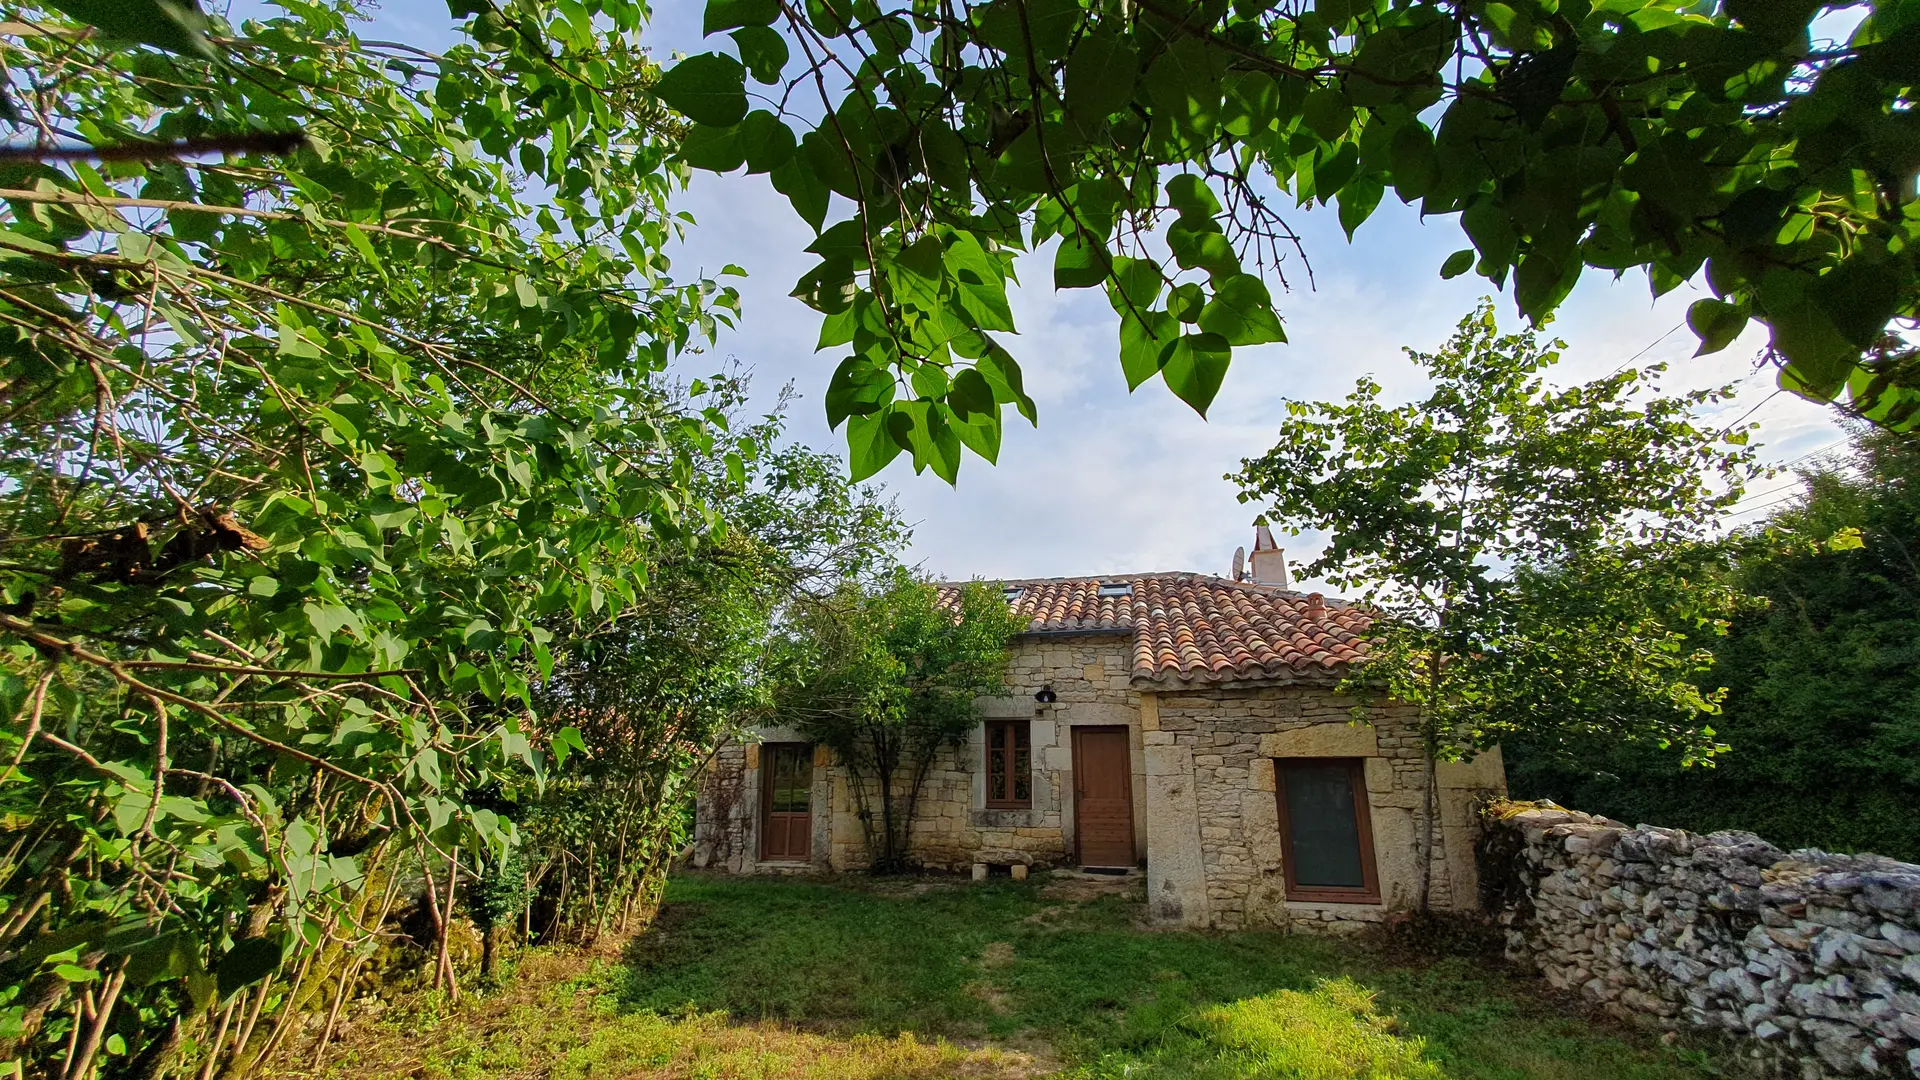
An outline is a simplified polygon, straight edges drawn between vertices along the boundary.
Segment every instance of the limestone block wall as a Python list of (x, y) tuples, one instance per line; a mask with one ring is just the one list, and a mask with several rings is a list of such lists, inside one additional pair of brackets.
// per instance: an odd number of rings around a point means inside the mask
[(757, 730), (750, 739), (721, 746), (702, 776), (697, 793), (692, 866), (741, 873), (790, 873), (829, 869), (828, 856), (832, 821), (816, 809), (828, 804), (832, 789), (830, 757), (823, 749), (816, 749), (810, 801), (815, 810), (812, 821), (811, 860), (806, 864), (760, 860), (761, 748), (765, 742), (806, 742), (799, 732), (785, 727), (768, 727)]
[[(1130, 730), (1137, 856), (1146, 858), (1146, 773), (1139, 733), (1139, 695), (1130, 686), (1131, 634), (1105, 633), (1024, 636), (1010, 661), (1007, 694), (980, 702), (984, 718), (1026, 719), (1031, 725), (1033, 804), (1030, 809), (987, 809), (984, 770), (984, 726), (973, 729), (964, 745), (941, 750), (923, 787), (912, 830), (912, 847), (923, 866), (963, 871), (978, 861), (1048, 866), (1070, 862), (1073, 849), (1073, 787), (1072, 728), (1079, 725), (1123, 726)], [(779, 727), (752, 731), (742, 745), (722, 748), (702, 780), (697, 811), (693, 864), (741, 873), (792, 870), (791, 864), (758, 861), (759, 747), (762, 742), (805, 741), (797, 732)], [(865, 867), (868, 857), (847, 770), (824, 753), (815, 760), (813, 867), (847, 871)], [(1034, 695), (1051, 687), (1056, 701), (1042, 705)]]
[(736, 743), (720, 747), (701, 776), (697, 791), (692, 864), (696, 867), (742, 872), (745, 867), (753, 821), (752, 807), (757, 805), (757, 783), (750, 794), (746, 785), (747, 746)]
[[(1335, 697), (1324, 685), (1280, 685), (1233, 689), (1182, 689), (1148, 694), (1141, 707), (1149, 786), (1147, 813), (1152, 832), (1148, 888), (1152, 913), (1161, 922), (1228, 929), (1269, 926), (1340, 930), (1354, 929), (1413, 905), (1418, 895), (1417, 830), (1425, 777), (1416, 710), (1402, 706), (1370, 710), (1371, 723), (1353, 723), (1352, 701)], [(1287, 900), (1273, 759), (1290, 757), (1363, 758), (1382, 904), (1372, 905)], [(1497, 748), (1469, 763), (1440, 766), (1441, 812), (1434, 849), (1431, 897), (1436, 908), (1471, 907), (1475, 901), (1473, 800), (1506, 790)]]
[[(926, 867), (960, 871), (977, 862), (1022, 863), (1041, 868), (1070, 862), (1073, 849), (1073, 794), (1072, 728), (1079, 724), (1125, 726), (1134, 734), (1130, 757), (1133, 768), (1136, 851), (1145, 858), (1144, 769), (1139, 743), (1138, 694), (1130, 687), (1131, 633), (1116, 633), (1023, 636), (1009, 664), (1007, 694), (980, 702), (984, 718), (1029, 719), (1033, 770), (1032, 809), (1016, 810), (986, 808), (984, 725), (974, 729), (963, 746), (942, 750), (923, 787), (910, 837), (915, 858)], [(859, 869), (867, 863), (863, 834), (845, 769), (833, 769), (831, 863), (834, 869)], [(1036, 702), (1035, 694), (1050, 687), (1057, 698), (1051, 705)]]
[(1555, 986), (1572, 989), (1616, 1014), (1669, 1027), (1691, 1026), (1724, 1032), (1743, 1042), (1757, 1064), (1786, 1076), (1920, 1076), (1920, 867), (1876, 856), (1837, 856), (1814, 850), (1783, 852), (1748, 832), (1697, 834), (1642, 825), (1635, 828), (1546, 804), (1499, 804), (1489, 809), (1480, 854), (1488, 907), (1506, 928), (1508, 956), (1536, 968)]

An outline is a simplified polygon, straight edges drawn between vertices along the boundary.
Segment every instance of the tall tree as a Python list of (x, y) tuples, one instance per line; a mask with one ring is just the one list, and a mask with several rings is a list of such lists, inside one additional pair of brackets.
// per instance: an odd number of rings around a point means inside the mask
[(1272, 522), (1292, 532), (1329, 532), (1326, 550), (1302, 571), (1360, 591), (1383, 616), (1368, 661), (1347, 681), (1350, 690), (1380, 692), (1421, 709), (1428, 770), (1420, 900), (1426, 904), (1435, 821), (1434, 763), (1524, 732), (1538, 740), (1596, 733), (1655, 741), (1696, 762), (1720, 749), (1703, 719), (1717, 710), (1718, 694), (1696, 685), (1712, 661), (1688, 636), (1702, 624), (1722, 629), (1737, 600), (1732, 591), (1699, 574), (1700, 541), (1757, 470), (1745, 433), (1700, 426), (1697, 411), (1730, 398), (1731, 388), (1655, 397), (1645, 372), (1627, 371), (1563, 390), (1548, 387), (1541, 374), (1558, 359), (1558, 341), (1542, 348), (1532, 332), (1500, 335), (1490, 303), (1484, 302), (1437, 353), (1407, 353), (1435, 382), (1426, 400), (1394, 408), (1380, 401), (1380, 385), (1364, 378), (1343, 404), (1291, 402), (1274, 448), (1231, 477)]
[(0, 39), (7, 80), (0, 114), (21, 132), (0, 158), (0, 685), (4, 857), (0, 859), (0, 1053), (34, 1075), (93, 1076), (111, 1056), (135, 1071), (241, 1075), (297, 1031), (302, 1010), (338, 1000), (401, 878), (424, 882), (433, 922), (446, 927), (462, 860), (506, 851), (516, 831), (492, 806), (536, 789), (544, 770), (529, 691), (552, 661), (551, 616), (605, 624), (633, 605), (659, 552), (715, 527), (688, 480), (713, 445), (709, 402), (671, 403), (659, 382), (665, 365), (730, 319), (734, 294), (710, 282), (675, 284), (666, 274), (678, 125), (646, 92), (659, 74), (638, 48), (639, 0), (526, 3), (473, 20), (474, 39), (440, 53), (356, 37), (351, 0), (286, 0), (279, 16), (233, 27), (184, 1), (9, 4)]
[(540, 933), (547, 938), (589, 939), (608, 927), (621, 927), (656, 899), (670, 859), (687, 840), (693, 785), (716, 747), (770, 713), (778, 676), (776, 619), (786, 608), (871, 579), (878, 565), (892, 565), (907, 535), (897, 513), (879, 491), (851, 484), (838, 460), (794, 445), (756, 452), (781, 440), (785, 403), (755, 424), (739, 422), (746, 403), (745, 379), (722, 379), (716, 405), (723, 419), (710, 455), (695, 465), (691, 485), (727, 524), (691, 548), (665, 548), (648, 568), (648, 586), (625, 617), (611, 624), (581, 623), (565, 612), (550, 620), (557, 644), (555, 667), (534, 695), (548, 729), (577, 733), (583, 761), (549, 784), (525, 813), (525, 846)]
[(1456, 216), (1470, 242), (1436, 270), (1511, 284), (1518, 308), (1538, 326), (1586, 270), (1644, 269), (1658, 295), (1701, 273), (1714, 293), (1688, 314), (1704, 352), (1724, 348), (1752, 318), (1766, 325), (1785, 388), (1906, 427), (1920, 420), (1920, 368), (1911, 339), (1883, 339), (1889, 327), (1911, 332), (1920, 302), (1919, 111), (1920, 8), (1910, 0), (1870, 0), (1845, 43), (1825, 42), (1822, 0), (1008, 0), (806, 0), (707, 0), (704, 27), (721, 48), (680, 60), (655, 89), (693, 123), (681, 156), (698, 169), (765, 173), (818, 235), (808, 250), (820, 257), (794, 291), (825, 316), (818, 346), (843, 355), (825, 401), (831, 423), (845, 423), (856, 474), (874, 472), (902, 452), (951, 480), (964, 447), (993, 461), (1005, 405), (1036, 418), (1004, 335), (1015, 330), (1005, 291), (1015, 253), (1056, 241), (1055, 287), (1104, 289), (1120, 319), (1118, 356), (1130, 388), (1156, 377), (1202, 414), (1218, 392), (1235, 348), (1285, 340), (1273, 293), (1305, 256), (1283, 203), (1332, 205), (1351, 236), (1390, 192), (1427, 216)]
[(829, 600), (796, 606), (789, 629), (775, 714), (829, 748), (846, 771), (873, 872), (898, 872), (912, 866), (911, 833), (922, 786), (939, 752), (958, 746), (981, 720), (974, 700), (1004, 687), (1010, 638), (1025, 625), (1012, 613), (998, 590), (976, 581), (960, 588), (952, 604), (943, 602), (939, 589), (901, 567), (875, 586), (850, 584)]

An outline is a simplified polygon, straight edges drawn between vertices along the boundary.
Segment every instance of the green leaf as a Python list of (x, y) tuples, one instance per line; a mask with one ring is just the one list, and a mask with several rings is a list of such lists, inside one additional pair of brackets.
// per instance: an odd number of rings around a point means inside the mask
[(802, 219), (818, 231), (824, 222), (830, 198), (829, 189), (819, 178), (817, 173), (797, 156), (792, 156), (788, 161), (772, 170), (770, 178), (775, 190), (786, 196)]
[(1113, 260), (1113, 272), (1107, 286), (1111, 304), (1116, 312), (1125, 315), (1131, 310), (1146, 311), (1157, 301), (1165, 285), (1165, 279), (1157, 263), (1150, 259), (1136, 259), (1116, 256)]
[(283, 948), (279, 940), (265, 936), (238, 940), (220, 960), (216, 968), (217, 985), (220, 998), (224, 999), (244, 988), (260, 981), (278, 970), (283, 958)]
[(1186, 282), (1175, 287), (1168, 296), (1168, 310), (1180, 323), (1197, 324), (1206, 303), (1206, 292), (1199, 282)]
[(1201, 313), (1198, 324), (1201, 330), (1218, 335), (1234, 347), (1286, 341), (1285, 335), (1265, 283), (1255, 275), (1237, 274), (1221, 282)]
[(963, 369), (954, 376), (947, 400), (956, 415), (963, 417), (996, 413), (993, 390), (977, 369)]
[(745, 26), (729, 35), (735, 43), (742, 62), (755, 80), (772, 86), (780, 81), (781, 72), (789, 58), (789, 48), (786, 41), (778, 31), (766, 26)]
[(1107, 279), (1110, 256), (1104, 242), (1093, 239), (1084, 233), (1076, 232), (1064, 237), (1056, 254), (1054, 269), (1055, 288), (1086, 288), (1100, 285)]
[(1340, 193), (1357, 172), (1359, 163), (1359, 149), (1357, 144), (1349, 141), (1341, 143), (1335, 151), (1330, 154), (1322, 153), (1314, 169), (1314, 195), (1324, 205)]
[(1022, 373), (1014, 358), (1003, 348), (989, 339), (989, 346), (976, 362), (976, 368), (993, 389), (996, 402), (1013, 403), (1028, 422), (1037, 424), (1037, 408), (1031, 397), (1024, 391)]
[(1363, 176), (1342, 186), (1337, 198), (1340, 222), (1350, 241), (1358, 228), (1373, 213), (1384, 193), (1384, 187), (1378, 180), (1368, 176)]
[(1210, 219), (1204, 222), (1204, 228), (1197, 229), (1190, 227), (1188, 218), (1182, 218), (1166, 229), (1166, 239), (1178, 265), (1185, 269), (1201, 268), (1216, 277), (1234, 274), (1240, 270), (1238, 258), (1228, 240)]
[(830, 429), (837, 428), (841, 422), (850, 417), (870, 415), (886, 407), (893, 399), (895, 392), (895, 380), (889, 371), (879, 368), (862, 356), (848, 356), (837, 368), (828, 386), (825, 403)]
[(1445, 261), (1441, 270), (1441, 278), (1448, 280), (1457, 277), (1467, 272), (1473, 267), (1475, 260), (1475, 252), (1471, 249), (1461, 249), (1451, 254)]
[(949, 425), (961, 443), (990, 464), (997, 463), (997, 456), (1001, 445), (1002, 427), (997, 412), (975, 414), (970, 420), (950, 420)]
[(48, 5), (84, 23), (99, 29), (105, 37), (149, 45), (176, 53), (212, 58), (214, 51), (206, 36), (207, 20), (194, 0), (48, 0)]
[[(1308, 128), (1330, 144), (1348, 133), (1353, 118), (1353, 108), (1343, 93), (1332, 87), (1320, 86), (1309, 92), (1303, 105), (1303, 120)], [(1322, 192), (1323, 202), (1326, 193)]]
[[(956, 483), (962, 445), (948, 423), (945, 408), (936, 403), (916, 402), (910, 404), (910, 409), (897, 409), (890, 421), (896, 440), (903, 432), (912, 451), (916, 472), (924, 468), (931, 468), (937, 476), (951, 484)], [(907, 421), (906, 426), (898, 423), (903, 420)]]
[(1224, 126), (1229, 134), (1244, 139), (1267, 131), (1279, 114), (1281, 103), (1279, 86), (1269, 74), (1259, 71), (1232, 72), (1223, 80), (1224, 98)]
[(793, 159), (796, 147), (796, 140), (791, 130), (768, 110), (756, 110), (748, 114), (739, 129), (744, 159), (749, 174), (768, 173), (780, 168)]
[(703, 17), (703, 36), (709, 36), (715, 33), (739, 27), (765, 27), (778, 19), (780, 14), (779, 0), (708, 0)]
[(1215, 333), (1182, 334), (1167, 355), (1161, 373), (1169, 388), (1203, 417), (1221, 386), (1231, 361), (1231, 351), (1225, 339)]
[(1313, 10), (1331, 29), (1338, 30), (1346, 26), (1362, 10), (1371, 11), (1373, 5), (1365, 0), (1315, 0)]
[(1142, 308), (1138, 312), (1126, 311), (1121, 312), (1120, 339), (1120, 355), (1123, 372), (1131, 392), (1160, 372), (1180, 336), (1179, 323), (1170, 313)]
[(1187, 223), (1195, 227), (1204, 228), (1222, 212), (1221, 204), (1201, 177), (1188, 173), (1183, 173), (1168, 180), (1165, 189), (1169, 203)]
[[(1870, 349), (1886, 332), (1888, 323), (1904, 304), (1914, 304), (1911, 290), (1912, 272), (1908, 270), (1905, 280), (1910, 287), (1902, 290), (1902, 277), (1895, 265), (1855, 255), (1818, 279), (1812, 292), (1814, 301), (1845, 340), (1858, 349)], [(1911, 234), (1920, 237), (1920, 229)]]
[(867, 416), (856, 416), (848, 422), (849, 468), (851, 480), (858, 482), (871, 478), (893, 460), (904, 449), (888, 429), (888, 420), (892, 414), (889, 408)]
[(1101, 26), (1091, 31), (1074, 47), (1065, 71), (1066, 106), (1069, 112), (1083, 124), (1092, 124), (1123, 109), (1133, 98), (1138, 76), (1138, 55), (1131, 42)]
[(554, 757), (556, 767), (563, 767), (567, 758), (576, 751), (584, 757), (592, 756), (578, 728), (571, 726), (564, 726), (550, 738), (551, 751)]
[(1747, 311), (1740, 306), (1707, 297), (1696, 302), (1688, 309), (1687, 322), (1701, 342), (1694, 356), (1710, 354), (1724, 349), (1744, 330), (1749, 318)]
[(718, 173), (726, 173), (738, 168), (746, 162), (746, 152), (741, 127), (718, 128), (696, 123), (689, 129), (681, 144), (681, 157), (692, 167)]
[(748, 110), (745, 88), (745, 70), (738, 60), (720, 53), (705, 53), (686, 58), (667, 71), (653, 91), (665, 104), (698, 123), (729, 129), (744, 118)]
[(1389, 144), (1389, 159), (1392, 182), (1397, 193), (1405, 202), (1425, 196), (1432, 190), (1439, 175), (1439, 160), (1431, 133), (1424, 124), (1414, 120), (1395, 129)]
[(790, 294), (816, 310), (829, 315), (837, 314), (852, 304), (858, 289), (852, 266), (845, 257), (835, 257), (824, 260), (801, 278)]

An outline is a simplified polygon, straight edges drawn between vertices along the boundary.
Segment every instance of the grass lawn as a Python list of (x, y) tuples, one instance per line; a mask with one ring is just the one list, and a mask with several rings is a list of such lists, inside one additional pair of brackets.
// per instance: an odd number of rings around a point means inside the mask
[(1141, 930), (1138, 899), (1079, 882), (815, 881), (687, 876), (672, 882), (659, 921), (614, 963), (533, 953), (499, 997), (357, 1024), (337, 1076), (785, 1078), (1057, 1077), (1061, 1080), (1399, 1080), (1672, 1080), (1719, 1075), (1702, 1053), (1594, 1021), (1559, 1000), (1541, 999), (1542, 984), (1463, 959), (1408, 965), (1354, 943), (1268, 933), (1172, 933)]

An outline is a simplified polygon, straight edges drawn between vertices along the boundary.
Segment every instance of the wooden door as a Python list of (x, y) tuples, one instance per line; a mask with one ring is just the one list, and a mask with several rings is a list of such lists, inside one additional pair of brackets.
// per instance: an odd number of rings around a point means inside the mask
[(1130, 867), (1135, 865), (1131, 774), (1127, 727), (1074, 727), (1072, 743), (1074, 766), (1076, 844), (1080, 865), (1100, 867)]
[(761, 749), (762, 777), (761, 859), (773, 861), (807, 861), (810, 855), (811, 824), (810, 803), (812, 776), (812, 751), (809, 745), (794, 743), (764, 744)]

